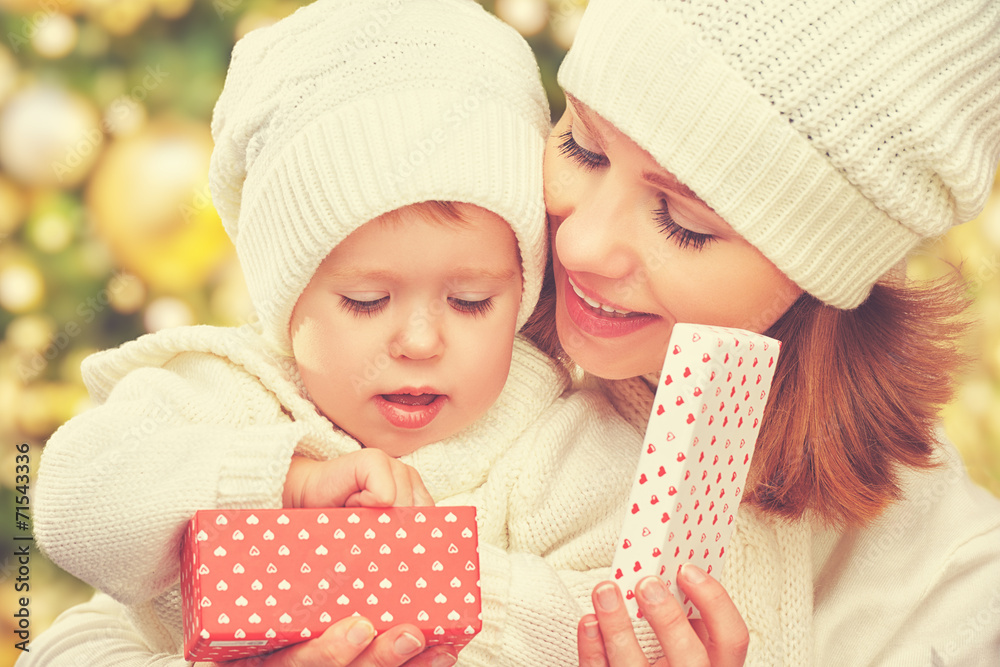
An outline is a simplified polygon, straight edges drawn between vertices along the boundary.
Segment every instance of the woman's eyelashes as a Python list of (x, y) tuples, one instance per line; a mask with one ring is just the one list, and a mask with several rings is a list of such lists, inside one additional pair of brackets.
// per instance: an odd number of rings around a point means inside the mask
[[(679, 225), (670, 214), (666, 200), (660, 199), (661, 206), (654, 211), (654, 218), (659, 229), (682, 249), (690, 248), (700, 250), (716, 239), (713, 235), (694, 232)], [(609, 162), (607, 156), (592, 151), (580, 146), (574, 138), (571, 127), (560, 135), (561, 142), (559, 146), (560, 154), (570, 158), (584, 169), (590, 171), (607, 166)]]
[[(373, 317), (389, 306), (390, 296), (384, 296), (376, 299), (366, 300), (353, 299), (340, 294), (340, 306), (352, 315), (360, 317)], [(458, 312), (478, 316), (486, 315), (493, 310), (495, 304), (492, 296), (482, 299), (468, 299), (448, 296), (447, 301), (452, 308)]]
[(672, 240), (682, 249), (691, 248), (695, 250), (701, 250), (708, 244), (716, 240), (713, 235), (694, 232), (678, 224), (671, 215), (666, 200), (661, 200), (661, 206), (655, 210), (653, 214), (659, 229), (667, 238)]
[(563, 133), (559, 137), (561, 141), (559, 148), (560, 154), (569, 158), (588, 171), (597, 169), (608, 165), (608, 157), (584, 148), (577, 143), (573, 136), (572, 127)]

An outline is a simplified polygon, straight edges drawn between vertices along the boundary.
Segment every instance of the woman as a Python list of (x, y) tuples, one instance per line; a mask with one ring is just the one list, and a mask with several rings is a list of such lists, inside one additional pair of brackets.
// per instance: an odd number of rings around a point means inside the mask
[[(850, 3), (833, 1), (693, 2), (682, 0), (592, 0), (559, 78), (569, 97), (568, 111), (553, 131), (546, 158), (547, 205), (552, 229), (553, 265), (549, 310), (537, 312), (532, 333), (552, 350), (560, 349), (604, 387), (622, 415), (641, 427), (647, 418), (653, 391), (645, 377), (657, 373), (674, 321), (736, 326), (769, 333), (785, 342), (775, 383), (723, 584), (684, 567), (680, 580), (705, 620), (689, 625), (657, 579), (644, 580), (637, 595), (670, 666), (762, 664), (995, 664), (1000, 651), (1000, 510), (996, 501), (971, 485), (951, 447), (936, 444), (936, 409), (949, 395), (960, 329), (951, 319), (963, 306), (954, 289), (907, 287), (897, 266), (916, 243), (974, 215), (985, 199), (1000, 150), (1000, 8), (989, 2)], [(353, 645), (346, 622), (333, 625), (321, 638), (271, 656), (262, 665), (428, 665), (445, 658), (437, 648), (410, 660), (394, 650), (392, 633)], [(609, 581), (594, 590), (595, 613), (581, 619), (579, 638), (581, 664), (635, 665), (660, 656), (643, 655), (616, 588)], [(115, 609), (101, 601), (89, 609), (106, 629)]]
[[(910, 286), (897, 266), (917, 243), (975, 215), (990, 191), (1000, 145), (1000, 5), (983, 2), (893, 2), (631, 0), (627, 3), (593, 0), (558, 77), (568, 97), (568, 109), (553, 131), (546, 151), (546, 203), (551, 227), (554, 305), (536, 316), (535, 338), (550, 341), (552, 320), (564, 353), (601, 382), (621, 413), (638, 425), (645, 421), (673, 322), (681, 321), (755, 329), (783, 340), (782, 353), (724, 580), (739, 613), (718, 588), (701, 605), (705, 623), (693, 629), (670, 599), (646, 610), (671, 664), (796, 664), (997, 664), (1000, 660), (1000, 511), (994, 498), (971, 486), (952, 449), (939, 444), (935, 417), (961, 361), (955, 350), (962, 301), (954, 287)], [(641, 665), (644, 660), (614, 587), (604, 583), (594, 593), (596, 614), (580, 622), (582, 664)], [(651, 585), (646, 599), (663, 599), (661, 587)]]

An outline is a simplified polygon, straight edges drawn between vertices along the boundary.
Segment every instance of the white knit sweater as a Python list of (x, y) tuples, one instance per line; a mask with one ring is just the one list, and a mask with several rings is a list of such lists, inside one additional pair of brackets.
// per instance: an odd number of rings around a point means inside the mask
[[(116, 641), (109, 621), (103, 647), (72, 647), (37, 664), (148, 664), (158, 654), (165, 664), (185, 664), (177, 655), (182, 640), (177, 555), (184, 525), (199, 508), (280, 507), (282, 487), (293, 452), (324, 459), (358, 449), (360, 445), (335, 427), (305, 398), (291, 358), (270, 355), (257, 334), (247, 329), (189, 327), (152, 334), (90, 358), (84, 365), (85, 380), (98, 406), (69, 421), (52, 436), (43, 453), (37, 485), (35, 527), (38, 544), (60, 566), (122, 602), (145, 650), (145, 658), (110, 650)], [(524, 340), (517, 340), (509, 379), (498, 401), (475, 425), (445, 441), (428, 445), (402, 459), (418, 470), (437, 504), (473, 504), (478, 506), (484, 630), (460, 653), (462, 665), (522, 664), (575, 664), (577, 620), (589, 609), (592, 586), (607, 577), (640, 444), (636, 431), (622, 420), (598, 391), (569, 391), (566, 372)]]
[[(901, 498), (872, 523), (852, 530), (830, 527), (813, 518), (792, 522), (779, 521), (747, 507), (741, 508), (722, 579), (749, 627), (751, 639), (746, 665), (816, 665), (822, 667), (995, 667), (1000, 664), (1000, 501), (970, 480), (962, 458), (941, 432), (938, 468), (927, 471), (900, 470)], [(648, 381), (638, 377), (614, 382), (596, 381), (622, 416), (635, 425), (645, 423), (654, 393)]]
[[(940, 469), (903, 475), (903, 497), (871, 526), (843, 531), (804, 521), (791, 524), (772, 520), (746, 508), (741, 510), (722, 580), (750, 626), (751, 642), (747, 666), (791, 665), (908, 667), (916, 665), (983, 666), (1000, 664), (1000, 500), (970, 482), (960, 458), (950, 445), (942, 445)], [(621, 427), (582, 420), (572, 406), (593, 412), (593, 421), (609, 419), (607, 404), (588, 393), (561, 398), (538, 411), (564, 414), (563, 424), (580, 423), (580, 435), (607, 429), (604, 443), (582, 436), (576, 449), (544, 440), (566, 432), (559, 422), (540, 429), (525, 453), (553, 476), (552, 494), (527, 491), (509, 494), (513, 520), (509, 555), (487, 546), (483, 562), (499, 563), (502, 592), (491, 599), (501, 613), (486, 625), (483, 636), (460, 653), (463, 664), (576, 665), (573, 629), (594, 581), (606, 574), (620, 519), (620, 507), (640, 442), (635, 430), (620, 442), (611, 430)], [(188, 663), (170, 653), (158, 653), (136, 630), (124, 606), (101, 594), (70, 610), (31, 644), (32, 652), (22, 655), (17, 667), (79, 665), (179, 667)], [(641, 430), (647, 420), (652, 391), (640, 378), (599, 385), (621, 417)], [(64, 492), (75, 496), (55, 499), (69, 512), (86, 492), (79, 480), (87, 455), (60, 464), (52, 448), (44, 454), (40, 495), (61, 470)], [(425, 461), (412, 460), (437, 498), (448, 482), (446, 465), (434, 475)], [(103, 530), (94, 536), (98, 563), (109, 544), (121, 543), (126, 531)], [(122, 493), (97, 506), (99, 527), (118, 517)], [(230, 460), (214, 477), (231, 483), (233, 470), (254, 469), (252, 446), (246, 464)], [(151, 438), (167, 413), (153, 401), (150, 416), (139, 422)], [(602, 566), (588, 575), (585, 567), (572, 568), (597, 542)], [(289, 413), (302, 421), (315, 422), (295, 391)], [(530, 348), (527, 355), (546, 376), (563, 377)], [(650, 658), (656, 653), (648, 626), (639, 630)], [(546, 523), (552, 517), (563, 519), (567, 506), (578, 525)], [(216, 497), (234, 507), (237, 493), (220, 489)], [(574, 484), (572, 459), (588, 467)], [(532, 473), (525, 463), (510, 455), (504, 463)], [(166, 363), (178, 373), (182, 358)], [(170, 463), (148, 466), (161, 474)], [(519, 343), (516, 366), (526, 359)], [(539, 547), (540, 558), (522, 552)], [(99, 492), (114, 491), (98, 480)], [(116, 470), (126, 465), (115, 454)], [(497, 488), (490, 478), (481, 488)], [(111, 410), (94, 422), (114, 417)], [(484, 593), (493, 585), (484, 577)], [(115, 567), (144, 565), (116, 562)], [(605, 500), (588, 502), (599, 493)], [(437, 444), (424, 452), (433, 456)], [(128, 464), (138, 470), (141, 460)]]

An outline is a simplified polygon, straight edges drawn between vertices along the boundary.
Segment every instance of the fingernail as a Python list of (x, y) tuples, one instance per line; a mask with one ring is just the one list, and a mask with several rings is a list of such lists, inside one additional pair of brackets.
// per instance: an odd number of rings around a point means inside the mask
[(699, 584), (707, 580), (707, 576), (701, 569), (690, 563), (686, 563), (681, 566), (681, 575), (689, 582), (693, 584)]
[(395, 640), (394, 645), (395, 652), (400, 655), (407, 655), (417, 650), (422, 644), (418, 638), (408, 632), (404, 632)]
[(595, 620), (583, 623), (583, 627), (584, 633), (586, 637), (593, 639), (599, 637), (599, 623)]
[(432, 663), (431, 662), (432, 667), (450, 667), (456, 663), (457, 657), (449, 653), (442, 653), (433, 658)]
[(355, 645), (364, 645), (368, 643), (374, 634), (374, 628), (370, 622), (366, 620), (359, 620), (351, 626), (346, 635), (349, 642)]
[(615, 584), (607, 583), (600, 585), (597, 589), (596, 594), (598, 606), (605, 612), (610, 612), (618, 609), (618, 594)]
[(644, 601), (657, 604), (663, 602), (666, 598), (668, 590), (664, 583), (657, 577), (647, 577), (639, 582), (638, 591), (637, 591)]

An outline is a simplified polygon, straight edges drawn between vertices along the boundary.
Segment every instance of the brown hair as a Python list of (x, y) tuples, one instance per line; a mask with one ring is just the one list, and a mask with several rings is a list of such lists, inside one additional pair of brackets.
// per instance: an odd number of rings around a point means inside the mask
[(456, 202), (433, 200), (427, 200), (403, 206), (380, 215), (372, 220), (392, 224), (399, 224), (402, 220), (403, 211), (414, 211), (427, 221), (448, 224), (462, 224), (467, 222), (465, 215), (465, 207), (473, 205)]
[[(953, 396), (955, 376), (968, 362), (959, 344), (969, 324), (962, 318), (968, 303), (960, 280), (948, 278), (925, 284), (876, 284), (867, 300), (855, 310), (838, 310), (805, 293), (764, 333), (783, 342), (781, 353), (747, 483), (747, 500), (765, 510), (792, 519), (811, 508), (825, 521), (838, 525), (861, 525), (873, 519), (899, 495), (898, 467), (933, 468), (938, 410)], [(556, 297), (548, 270), (541, 300), (522, 332), (548, 353), (565, 360), (552, 323)]]

